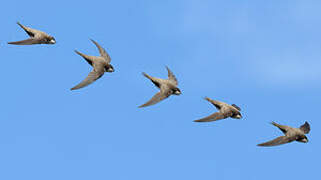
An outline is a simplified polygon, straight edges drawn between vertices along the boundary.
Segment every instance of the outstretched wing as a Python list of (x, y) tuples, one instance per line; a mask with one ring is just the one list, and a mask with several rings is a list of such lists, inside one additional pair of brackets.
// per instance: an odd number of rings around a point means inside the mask
[(95, 41), (91, 39), (91, 41), (95, 44), (98, 49), (101, 56), (105, 58), (108, 62), (109, 64), (111, 61), (111, 59), (107, 52), (106, 52), (104, 48), (103, 48)]
[(235, 104), (230, 105), (234, 107), (239, 111), (241, 111), (241, 108)]
[(19, 45), (27, 45), (40, 44), (41, 42), (41, 40), (37, 39), (30, 38), (30, 39), (23, 40), (19, 41), (12, 42), (8, 42), (8, 44)]
[(291, 128), (289, 126), (281, 125), (277, 123), (273, 122), (271, 122), (271, 124), (277, 127), (285, 134), (286, 134), (286, 132)]
[(275, 146), (288, 143), (294, 141), (295, 139), (296, 138), (292, 137), (281, 136), (279, 137), (267, 142), (256, 145), (259, 146)]
[(24, 28), (24, 30), (30, 37), (34, 37), (35, 36), (37, 31), (31, 28), (27, 27), (23, 25), (18, 22), (17, 23), (23, 30)]
[(166, 66), (166, 68), (168, 72), (168, 76), (169, 80), (173, 82), (177, 87), (178, 83), (178, 82), (175, 76), (171, 70)]
[(84, 80), (74, 87), (70, 89), (73, 90), (74, 90), (82, 88), (86, 86), (87, 86), (95, 81), (101, 77), (104, 73), (104, 67), (101, 65), (98, 65), (94, 66), (94, 68)]
[(91, 56), (86, 55), (76, 50), (75, 51), (76, 53), (81, 56), (92, 66), (93, 62), (93, 57)]
[(203, 98), (208, 101), (214, 105), (219, 111), (224, 104), (223, 103), (219, 101), (213, 100), (207, 97)]
[(148, 106), (153, 105), (169, 97), (170, 95), (169, 91), (170, 91), (169, 89), (163, 90), (161, 88), (161, 91), (155, 94), (149, 101), (144, 104), (140, 106), (139, 107), (139, 108)]
[(198, 120), (194, 120), (194, 122), (210, 122), (218, 120), (224, 119), (226, 118), (224, 114), (220, 112), (216, 112), (211, 115), (204, 118)]
[(310, 131), (310, 126), (308, 122), (305, 122), (301, 127), (300, 125), (300, 129), (306, 134), (308, 134)]

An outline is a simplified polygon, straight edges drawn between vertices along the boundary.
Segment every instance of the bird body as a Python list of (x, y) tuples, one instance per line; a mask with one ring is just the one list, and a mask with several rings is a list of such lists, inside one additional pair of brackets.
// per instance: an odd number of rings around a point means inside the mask
[(243, 118), (240, 112), (241, 109), (237, 106), (234, 104), (231, 105), (221, 101), (213, 100), (207, 97), (205, 97), (205, 100), (209, 101), (212, 104), (220, 111), (218, 112), (216, 112), (204, 118), (198, 120), (194, 120), (194, 122), (209, 122), (218, 120), (225, 119), (229, 117), (237, 119)]
[(274, 146), (289, 143), (295, 141), (306, 143), (308, 142), (308, 138), (304, 135), (307, 134), (308, 134), (310, 130), (310, 126), (308, 122), (306, 122), (299, 128), (294, 128), (289, 126), (283, 125), (277, 124), (279, 123), (272, 122), (271, 124), (279, 128), (284, 134), (284, 136), (281, 136), (274, 139), (270, 141), (263, 143), (257, 145), (260, 146)]
[(168, 72), (168, 79), (164, 79), (153, 77), (145, 73), (143, 73), (144, 76), (153, 82), (154, 85), (160, 89), (160, 91), (153, 96), (149, 101), (138, 107), (144, 107), (148, 106), (153, 105), (167, 98), (171, 95), (180, 95), (181, 93), (180, 89), (178, 87), (177, 89), (178, 82), (176, 78), (169, 68), (167, 66), (166, 68)]
[(23, 25), (18, 22), (17, 23), (21, 28), (25, 30), (25, 31), (30, 37), (29, 39), (18, 41), (12, 42), (8, 42), (8, 44), (19, 45), (25, 45), (42, 44), (54, 44), (56, 43), (55, 38), (51, 36), (44, 32), (34, 29), (27, 27)]
[(114, 69), (112, 65), (110, 64), (111, 60), (110, 56), (107, 53), (96, 41), (92, 40), (91, 40), (96, 46), (98, 48), (100, 55), (101, 56), (90, 56), (82, 53), (76, 50), (75, 51), (78, 55), (82, 56), (93, 68), (93, 69), (85, 79), (77, 85), (74, 87), (70, 89), (73, 90), (74, 90), (82, 88), (92, 83), (101, 77), (106, 72), (114, 72)]

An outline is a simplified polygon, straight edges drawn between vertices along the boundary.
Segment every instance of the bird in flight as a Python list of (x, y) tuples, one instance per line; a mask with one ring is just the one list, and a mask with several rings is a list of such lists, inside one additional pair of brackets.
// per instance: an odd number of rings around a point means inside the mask
[(82, 56), (93, 68), (93, 69), (85, 79), (77, 85), (74, 87), (70, 89), (73, 90), (74, 90), (82, 88), (92, 83), (98, 79), (102, 76), (103, 76), (104, 72), (114, 72), (114, 69), (112, 65), (110, 64), (111, 60), (110, 56), (108, 54), (96, 41), (92, 40), (91, 40), (96, 46), (98, 48), (100, 55), (101, 56), (91, 56), (83, 54), (76, 50), (75, 51), (78, 55)]
[(295, 141), (306, 143), (308, 142), (308, 138), (304, 135), (307, 134), (310, 132), (310, 126), (308, 122), (306, 122), (298, 128), (294, 128), (289, 126), (281, 125), (274, 122), (271, 123), (271, 124), (279, 128), (284, 134), (284, 136), (281, 136), (274, 139), (270, 141), (263, 143), (257, 145), (260, 146), (275, 146), (288, 143)]
[(210, 122), (218, 120), (225, 119), (229, 117), (237, 119), (241, 119), (242, 117), (241, 112), (240, 114), (241, 109), (236, 105), (234, 104), (230, 105), (226, 103), (215, 100), (213, 100), (207, 97), (205, 97), (205, 101), (206, 100), (213, 104), (219, 111), (220, 112), (216, 112), (204, 118), (198, 120), (194, 120), (194, 122)]
[(8, 44), (19, 45), (25, 45), (42, 44), (54, 44), (56, 43), (55, 38), (51, 36), (44, 32), (34, 29), (27, 27), (23, 25), (18, 22), (17, 23), (21, 28), (25, 30), (25, 31), (30, 37), (29, 39), (18, 41), (12, 42), (8, 42)]
[(144, 107), (148, 106), (153, 105), (167, 98), (171, 95), (180, 95), (181, 93), (180, 89), (177, 87), (178, 83), (177, 79), (176, 78), (170, 69), (166, 66), (166, 68), (168, 72), (168, 79), (162, 79), (154, 77), (151, 76), (145, 73), (142, 74), (147, 78), (152, 81), (152, 82), (156, 87), (160, 89), (160, 91), (153, 96), (149, 101), (138, 107)]

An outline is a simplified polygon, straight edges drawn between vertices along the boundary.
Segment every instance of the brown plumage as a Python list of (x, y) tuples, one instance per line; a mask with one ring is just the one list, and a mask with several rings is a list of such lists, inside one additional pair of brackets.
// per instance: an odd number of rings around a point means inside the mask
[(56, 43), (55, 38), (49, 35), (44, 32), (34, 29), (27, 27), (23, 25), (18, 22), (17, 23), (21, 28), (25, 30), (25, 31), (30, 37), (29, 39), (18, 41), (12, 42), (8, 42), (8, 44), (19, 45), (25, 45), (42, 44), (54, 44)]
[(104, 73), (105, 72), (114, 72), (114, 69), (112, 65), (110, 64), (111, 60), (110, 56), (107, 53), (98, 43), (93, 40), (91, 40), (96, 46), (98, 48), (100, 55), (101, 56), (89, 56), (79, 52), (75, 50), (76, 53), (84, 58), (93, 68), (93, 69), (85, 79), (77, 85), (74, 87), (70, 89), (73, 90), (74, 90), (82, 88), (92, 83), (101, 77)]
[(153, 105), (167, 98), (171, 95), (180, 95), (181, 93), (180, 89), (178, 87), (177, 89), (178, 82), (176, 78), (169, 68), (166, 65), (166, 68), (168, 72), (168, 79), (163, 79), (152, 77), (145, 73), (143, 73), (144, 76), (149, 79), (154, 83), (154, 85), (160, 89), (160, 92), (156, 93), (149, 101), (138, 107), (144, 107), (148, 106)]
[(215, 100), (213, 100), (207, 97), (205, 97), (205, 101), (206, 100), (213, 104), (219, 111), (212, 114), (211, 115), (204, 118), (198, 120), (194, 120), (194, 122), (210, 122), (223, 119), (230, 117), (233, 118), (238, 119), (242, 118), (242, 116), (240, 112), (241, 109), (237, 106), (234, 104), (230, 105), (226, 103)]
[(263, 143), (257, 145), (260, 146), (275, 146), (288, 143), (295, 141), (306, 143), (308, 142), (308, 138), (304, 135), (307, 134), (308, 134), (310, 130), (310, 126), (308, 122), (306, 122), (299, 128), (295, 128), (288, 126), (278, 124), (274, 122), (271, 123), (271, 124), (279, 128), (284, 134), (284, 136), (281, 136), (274, 139), (270, 141)]

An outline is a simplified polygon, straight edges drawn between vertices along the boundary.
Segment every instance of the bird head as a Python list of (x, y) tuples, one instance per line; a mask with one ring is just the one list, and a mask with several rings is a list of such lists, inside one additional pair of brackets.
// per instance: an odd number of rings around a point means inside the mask
[(49, 44), (55, 44), (56, 42), (55, 38), (51, 36), (50, 36), (46, 38), (46, 43)]
[(173, 94), (176, 95), (180, 95), (181, 93), (180, 89), (179, 88), (176, 88), (172, 89)]
[(239, 119), (243, 118), (242, 117), (241, 113), (239, 112), (234, 114), (234, 118)]
[(308, 138), (304, 135), (303, 135), (299, 137), (297, 141), (304, 143), (307, 143), (308, 142)]
[(106, 72), (111, 72), (109, 73), (114, 72), (114, 70), (113, 66), (109, 64), (109, 66), (108, 64), (105, 68)]

